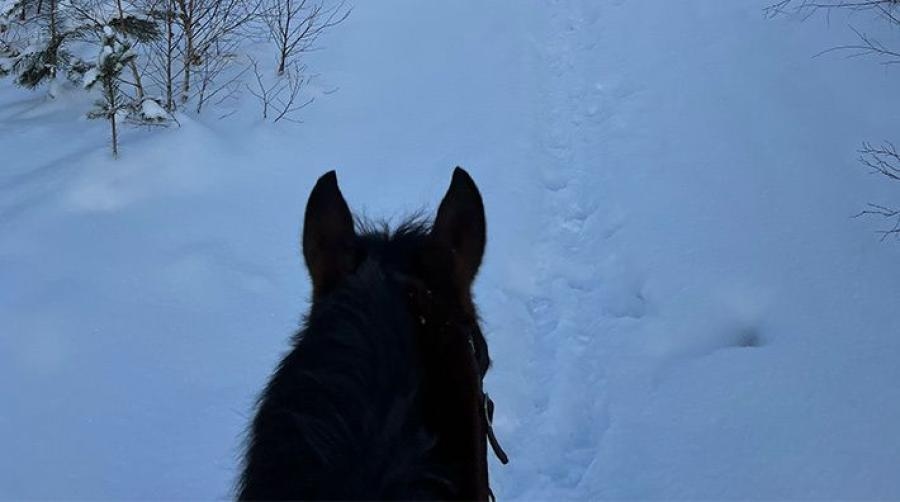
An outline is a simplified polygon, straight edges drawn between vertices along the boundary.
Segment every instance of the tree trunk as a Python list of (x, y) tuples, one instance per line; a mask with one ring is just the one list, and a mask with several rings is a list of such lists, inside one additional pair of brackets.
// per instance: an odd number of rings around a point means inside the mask
[(191, 83), (190, 79), (191, 73), (191, 63), (193, 48), (193, 42), (192, 35), (189, 35), (186, 31), (185, 35), (186, 39), (186, 46), (184, 58), (184, 64), (181, 100), (182, 104), (186, 103), (189, 97)]
[(173, 45), (173, 30), (174, 0), (169, 0), (167, 4), (166, 15), (166, 42), (165, 67), (166, 91), (166, 108), (169, 113), (174, 112), (175, 106), (173, 92), (173, 79), (172, 68), (174, 48)]
[(56, 79), (57, 63), (57, 55), (59, 48), (59, 36), (57, 24), (57, 18), (58, 4), (57, 0), (50, 0), (49, 12), (50, 16), (50, 27), (49, 25), (51, 40), (50, 47), (53, 47), (52, 53), (48, 62), (50, 65), (50, 74), (51, 80)]
[(196, 112), (199, 115), (201, 112), (204, 104), (207, 87), (209, 83), (209, 78), (208, 68), (205, 68), (200, 74), (200, 80)]
[(111, 130), (112, 134), (112, 154), (114, 158), (118, 158), (117, 132), (117, 129), (115, 113), (112, 113), (110, 117)]
[[(284, 75), (286, 64), (286, 60), (289, 54), (290, 30), (293, 14), (291, 0), (286, 0), (286, 3), (284, 13), (284, 24), (280, 31), (279, 36), (280, 54), (277, 75), (280, 76)], [(276, 0), (280, 2), (282, 0)]]
[(277, 76), (283, 76), (285, 72), (286, 66), (286, 61), (288, 53), (286, 46), (282, 46), (280, 53), (279, 63), (277, 71)]
[(110, 79), (107, 79), (104, 83), (108, 109), (108, 113), (111, 129), (111, 143), (112, 153), (114, 158), (118, 158), (118, 140), (117, 133), (116, 114), (118, 110), (118, 105), (116, 97), (116, 90), (114, 82)]
[(195, 35), (192, 16), (194, 1), (190, 0), (185, 4), (184, 0), (180, 0), (181, 8), (181, 17), (182, 29), (185, 39), (185, 50), (183, 56), (183, 60), (184, 72), (181, 93), (181, 102), (185, 103), (189, 98), (191, 87), (191, 80), (192, 66), (194, 58), (194, 41)]

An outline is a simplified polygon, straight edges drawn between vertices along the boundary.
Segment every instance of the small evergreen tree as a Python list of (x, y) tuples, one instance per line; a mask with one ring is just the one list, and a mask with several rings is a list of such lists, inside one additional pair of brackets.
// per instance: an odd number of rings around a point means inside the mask
[(73, 57), (67, 47), (68, 43), (76, 37), (82, 27), (77, 23), (69, 22), (68, 2), (64, 4), (57, 0), (49, 0), (45, 10), (38, 12), (36, 4), (33, 8), (32, 18), (27, 18), (28, 5), (32, 3), (25, 0), (8, 0), (10, 9), (0, 13), (4, 19), (0, 19), (0, 23), (4, 23), (8, 28), (18, 11), (17, 22), (21, 24), (24, 32), (19, 38), (19, 48), (9, 43), (5, 43), (7, 73), (14, 73), (16, 83), (27, 88), (33, 88), (55, 78), (60, 70), (66, 68)]
[(101, 99), (95, 102), (94, 107), (88, 114), (89, 119), (108, 119), (111, 130), (111, 145), (113, 156), (118, 157), (118, 139), (117, 122), (126, 116), (130, 107), (129, 101), (122, 93), (119, 87), (120, 76), (125, 67), (134, 60), (136, 54), (132, 49), (131, 43), (107, 25), (103, 29), (103, 39), (97, 62), (84, 73), (84, 88), (91, 89), (99, 87), (101, 91)]

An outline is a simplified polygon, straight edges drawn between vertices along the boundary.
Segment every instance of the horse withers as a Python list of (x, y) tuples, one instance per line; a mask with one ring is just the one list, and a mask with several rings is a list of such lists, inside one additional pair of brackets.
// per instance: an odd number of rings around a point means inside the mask
[(487, 443), (492, 444), (504, 464), (506, 460), (491, 431), (492, 403), (481, 387), (490, 362), (486, 341), (480, 329), (471, 290), (485, 248), (486, 227), (482, 197), (470, 175), (457, 167), (432, 224), (413, 218), (394, 228), (355, 221), (331, 171), (319, 178), (308, 199), (303, 230), (303, 254), (312, 282), (312, 305), (290, 351), (280, 363), (261, 396), (250, 433), (237, 495), (242, 500), (275, 499), (434, 499), (485, 500), (492, 497), (488, 484)]

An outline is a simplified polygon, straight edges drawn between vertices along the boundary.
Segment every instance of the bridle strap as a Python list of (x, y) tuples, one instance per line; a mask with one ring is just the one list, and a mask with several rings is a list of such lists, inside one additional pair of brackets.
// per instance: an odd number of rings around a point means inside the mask
[(482, 392), (484, 400), (484, 415), (488, 440), (494, 453), (500, 462), (505, 465), (508, 464), (509, 460), (508, 456), (501, 446), (494, 432), (492, 423), (494, 410), (494, 403), (487, 392)]
[[(481, 413), (488, 442), (497, 458), (504, 465), (508, 464), (509, 460), (508, 456), (499, 443), (493, 428), (494, 402), (483, 389), (483, 375), (477, 375), (478, 391), (481, 395), (482, 400)], [(396, 276), (399, 281), (420, 291), (424, 292), (427, 303), (433, 302), (431, 291), (424, 286), (421, 282), (406, 275), (397, 274)], [(478, 364), (473, 332), (467, 329), (463, 329), (467, 336), (471, 354), (474, 362), (473, 367), (478, 371)], [(423, 325), (427, 323), (426, 312), (418, 312), (419, 322)], [(489, 500), (495, 502), (496, 498), (488, 483), (487, 492)], [(416, 305), (414, 300), (412, 307), (416, 310), (423, 307), (428, 312), (430, 305)], [(450, 323), (446, 323), (443, 328), (448, 327)], [(414, 295), (410, 294), (411, 300)]]

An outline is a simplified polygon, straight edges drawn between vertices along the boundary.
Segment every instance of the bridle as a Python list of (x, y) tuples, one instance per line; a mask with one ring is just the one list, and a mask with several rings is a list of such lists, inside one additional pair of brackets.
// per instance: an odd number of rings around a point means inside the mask
[[(504, 465), (508, 464), (509, 460), (508, 456), (500, 444), (493, 429), (493, 420), (495, 405), (489, 394), (483, 390), (483, 378), (481, 373), (474, 339), (475, 335), (473, 329), (465, 329), (466, 334), (472, 360), (472, 366), (478, 374), (476, 376), (476, 380), (478, 384), (477, 392), (481, 402), (481, 406), (479, 406), (479, 411), (485, 432), (487, 441), (498, 460)], [(492, 502), (497, 501), (488, 481), (486, 488), (488, 499)], [(426, 290), (428, 297), (432, 298), (431, 292)], [(450, 327), (449, 320), (444, 327)], [(420, 320), (425, 318), (420, 316)]]
[[(489, 394), (483, 389), (483, 374), (478, 358), (475, 342), (476, 330), (469, 327), (457, 327), (458, 331), (465, 332), (471, 356), (472, 367), (476, 371), (477, 393), (480, 402), (479, 411), (487, 442), (498, 460), (504, 465), (508, 464), (509, 458), (497, 439), (493, 426), (493, 420), (495, 405)], [(422, 281), (404, 274), (395, 274), (395, 278), (402, 284), (410, 287), (408, 294), (413, 309), (420, 324), (424, 326), (429, 323), (430, 313), (434, 311), (435, 302), (433, 293)], [(443, 330), (450, 329), (453, 323), (448, 319), (443, 322), (439, 329)], [(489, 500), (495, 501), (496, 497), (488, 484), (487, 493)]]
[(488, 441), (497, 459), (504, 465), (508, 464), (509, 461), (508, 456), (500, 444), (494, 432), (492, 423), (494, 410), (494, 402), (487, 393), (482, 391), (482, 394), (484, 398), (484, 405), (483, 409)]
[[(508, 456), (500, 444), (493, 429), (493, 417), (495, 405), (489, 394), (483, 390), (483, 379), (478, 377), (479, 387), (478, 391), (481, 397), (482, 405), (481, 410), (488, 441), (497, 459), (505, 466), (509, 461)], [(474, 336), (471, 330), (467, 330), (468, 342), (475, 367), (478, 367), (477, 355), (474, 340)]]
[[(498, 460), (505, 466), (509, 461), (507, 454), (502, 448), (494, 432), (492, 423), (494, 410), (494, 403), (489, 394), (481, 390), (483, 401), (482, 413), (488, 442)], [(496, 502), (496, 498), (489, 484), (487, 488), (488, 499), (492, 502)]]

